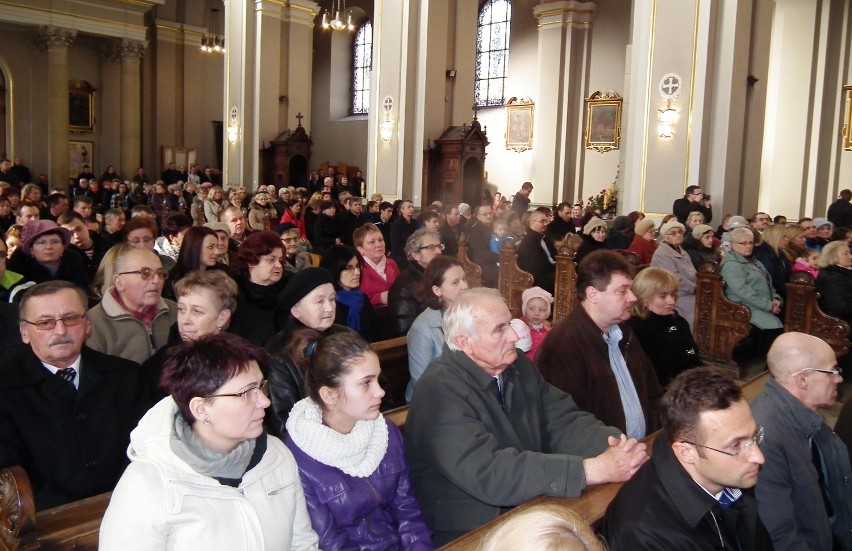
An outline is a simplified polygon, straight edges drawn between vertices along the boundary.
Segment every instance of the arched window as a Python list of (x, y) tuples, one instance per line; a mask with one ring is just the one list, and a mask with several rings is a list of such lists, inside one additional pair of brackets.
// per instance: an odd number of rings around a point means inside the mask
[(511, 6), (510, 0), (487, 0), (480, 12), (477, 27), (477, 47), (475, 89), (475, 102), (477, 106), (488, 106), (503, 105), (505, 98), (505, 83), (507, 75), (507, 68), (510, 34)]
[(354, 37), (352, 50), (353, 54), (351, 86), (352, 92), (350, 114), (367, 114), (369, 110), (370, 82), (370, 75), (372, 63), (372, 23), (367, 19), (359, 27)]

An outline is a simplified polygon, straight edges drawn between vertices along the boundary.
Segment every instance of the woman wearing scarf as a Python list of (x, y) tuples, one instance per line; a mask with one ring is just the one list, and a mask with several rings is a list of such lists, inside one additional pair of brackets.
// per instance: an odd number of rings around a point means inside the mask
[(344, 245), (335, 245), (323, 256), (320, 266), (331, 272), (337, 300), (335, 324), (343, 325), (357, 332), (370, 343), (380, 340), (379, 329), (374, 310), (366, 296), (360, 289), (361, 269), (360, 259), (352, 248)]
[(321, 549), (328, 551), (356, 549), (368, 550), (397, 549), (414, 551), (434, 549), (428, 528), (412, 491), (401, 433), (395, 425), (383, 418), (379, 410), (384, 392), (379, 384), (380, 368), (378, 358), (366, 342), (354, 333), (343, 333), (324, 337), (311, 330), (301, 330), (291, 344), (291, 353), (306, 374), (306, 386), (310, 397), (300, 401), (294, 406), (287, 423), (286, 443), (296, 459), (313, 528), (319, 536)]

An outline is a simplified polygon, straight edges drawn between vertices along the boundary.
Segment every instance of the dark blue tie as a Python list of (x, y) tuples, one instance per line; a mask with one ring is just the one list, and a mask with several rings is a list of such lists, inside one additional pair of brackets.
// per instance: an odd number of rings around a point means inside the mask
[(77, 373), (75, 369), (71, 367), (63, 369), (59, 369), (56, 373), (56, 376), (70, 385), (74, 389), (76, 390), (74, 383)]

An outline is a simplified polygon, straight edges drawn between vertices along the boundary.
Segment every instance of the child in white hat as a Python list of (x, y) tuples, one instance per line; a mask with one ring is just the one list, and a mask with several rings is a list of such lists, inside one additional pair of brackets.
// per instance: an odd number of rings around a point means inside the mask
[(525, 290), (522, 294), (522, 309), (523, 317), (521, 318), (529, 328), (532, 343), (526, 354), (529, 359), (533, 360), (537, 350), (547, 334), (551, 329), (551, 325), (548, 319), (551, 314), (551, 306), (554, 300), (553, 296), (548, 292), (540, 287), (533, 287)]

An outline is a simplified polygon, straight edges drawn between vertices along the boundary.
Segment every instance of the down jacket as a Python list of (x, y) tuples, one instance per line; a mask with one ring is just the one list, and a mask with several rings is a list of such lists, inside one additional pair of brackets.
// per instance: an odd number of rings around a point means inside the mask
[(128, 452), (131, 462), (114, 491), (101, 526), (99, 547), (102, 551), (212, 549), (256, 551), (265, 550), (317, 550), (317, 535), (311, 528), (297, 467), (292, 455), (279, 439), (265, 435), (267, 448), (257, 465), (245, 473), (238, 487), (225, 486), (213, 478), (198, 473), (172, 451), (170, 443), (177, 407), (172, 398), (167, 396), (149, 411), (132, 432)]

